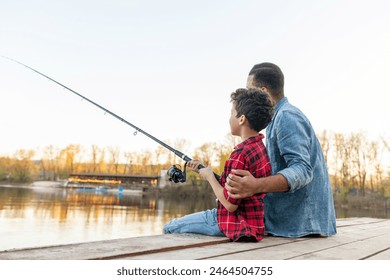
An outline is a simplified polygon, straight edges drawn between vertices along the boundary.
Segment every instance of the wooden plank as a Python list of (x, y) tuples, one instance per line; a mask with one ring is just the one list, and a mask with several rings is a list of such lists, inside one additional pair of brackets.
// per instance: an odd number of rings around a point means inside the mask
[(375, 254), (383, 250), (384, 246), (388, 246), (386, 247), (389, 248), (390, 233), (382, 235), (353, 242), (339, 246), (317, 251), (309, 254), (302, 255), (293, 259), (307, 260), (310, 259), (333, 260), (350, 260), (365, 259), (370, 256)]
[(365, 224), (369, 224), (378, 223), (386, 221), (386, 220), (374, 218), (367, 217), (363, 217), (357, 218), (358, 217), (354, 217), (352, 218), (348, 218), (338, 219), (336, 220), (336, 224), (338, 229), (343, 227), (350, 226), (360, 225)]
[(374, 231), (383, 228), (383, 227), (388, 228), (390, 225), (390, 220), (378, 220), (369, 223), (353, 224), (351, 224), (347, 226), (341, 227), (337, 227), (338, 234), (353, 234), (353, 232), (358, 232), (355, 234), (360, 234), (359, 231)]
[(175, 250), (183, 248), (192, 247), (212, 245), (216, 244), (229, 242), (229, 239), (222, 237), (216, 237), (193, 234), (172, 234), (168, 235), (161, 235), (145, 237), (130, 238), (83, 243), (66, 245), (53, 246), (5, 251), (0, 252), (0, 260), (18, 260), (25, 259), (32, 260), (36, 259), (43, 260), (73, 260), (96, 259), (107, 259), (130, 256), (141, 254), (152, 253), (170, 250)]
[[(258, 250), (254, 250), (249, 252), (242, 252), (236, 253), (232, 252), (231, 254), (217, 257), (211, 257), (211, 259), (247, 259), (270, 260), (275, 260), (301, 258), (307, 258), (303, 256), (309, 256), (308, 259), (325, 259), (329, 257), (332, 259), (355, 259), (362, 258), (364, 254), (359, 254), (349, 251), (348, 254), (340, 254), (346, 249), (342, 249), (336, 253), (332, 253), (328, 255), (315, 254), (318, 252), (327, 250), (350, 244), (367, 240), (367, 244), (378, 241), (371, 238), (382, 237), (380, 236), (390, 234), (390, 221), (387, 222), (381, 224), (382, 226), (370, 229), (367, 229), (368, 225), (358, 225), (348, 228), (348, 233), (339, 233), (335, 236), (327, 237), (307, 238), (301, 242), (283, 244), (275, 247), (269, 247)], [(381, 243), (380, 248), (386, 248), (386, 245), (382, 244)], [(361, 227), (366, 227), (366, 230), (361, 230)], [(380, 240), (387, 242), (385, 238)], [(355, 248), (358, 252), (359, 250), (355, 245)], [(367, 251), (365, 255), (369, 254)]]
[(298, 242), (306, 239), (300, 238), (292, 238), (270, 237), (265, 236), (262, 241), (255, 243), (250, 243), (232, 242), (201, 247), (193, 248), (188, 248), (172, 251), (162, 252), (151, 254), (134, 256), (122, 258), (128, 260), (146, 260), (150, 259), (157, 260), (164, 260), (177, 259), (178, 257), (182, 260), (190, 260), (195, 259), (199, 260), (204, 259), (226, 255), (239, 252), (245, 252), (249, 254), (251, 251), (269, 247), (279, 246), (284, 244)]
[[(378, 233), (380, 229), (385, 232), (390, 232), (389, 221), (376, 219), (362, 219), (361, 218), (362, 223), (357, 222), (361, 219), (350, 219), (344, 223), (345, 227), (338, 229), (339, 233), (337, 236), (337, 240), (329, 240), (334, 237), (324, 238), (297, 238), (293, 239), (289, 238), (265, 237), (261, 242), (255, 243), (232, 243), (220, 244), (206, 247), (185, 249), (174, 251), (164, 252), (147, 255), (142, 255), (126, 258), (124, 259), (154, 259), (158, 260), (167, 259), (176, 259), (179, 255), (181, 259), (194, 259), (217, 258), (224, 256), (225, 259), (230, 259), (230, 255), (238, 256), (236, 254), (241, 254), (247, 258), (246, 255), (250, 255), (252, 251), (266, 248), (279, 246), (301, 241), (308, 240), (309, 245), (306, 243), (295, 243), (290, 245), (294, 247), (301, 247), (305, 250), (317, 250), (331, 246), (338, 246), (345, 243), (354, 241), (358, 238), (366, 238)], [(286, 257), (285, 249), (284, 248), (276, 259)], [(312, 243), (318, 243), (319, 240), (324, 243), (321, 248), (317, 247), (321, 244), (312, 245)], [(265, 259), (269, 259), (269, 254), (265, 254)], [(303, 255), (306, 251), (298, 253)], [(364, 236), (360, 233), (364, 231)], [(345, 233), (347, 237), (342, 237)], [(270, 251), (273, 251), (277, 248), (274, 248)], [(265, 251), (259, 251), (261, 252), (266, 253)], [(352, 238), (348, 237), (350, 234)]]
[(377, 253), (366, 258), (366, 260), (390, 260), (390, 247), (388, 248), (383, 250)]
[(230, 242), (226, 237), (215, 237), (193, 234), (174, 234), (100, 241), (85, 243), (13, 250), (0, 252), (0, 259), (9, 259), (16, 260), (21, 259), (60, 260), (105, 259), (165, 259), (230, 259), (234, 260), (241, 259), (269, 260), (294, 259), (390, 259), (390, 220), (384, 220), (368, 218), (355, 218), (338, 221), (338, 234), (331, 237), (280, 238), (276, 237), (265, 237), (261, 242), (253, 243), (244, 243)]

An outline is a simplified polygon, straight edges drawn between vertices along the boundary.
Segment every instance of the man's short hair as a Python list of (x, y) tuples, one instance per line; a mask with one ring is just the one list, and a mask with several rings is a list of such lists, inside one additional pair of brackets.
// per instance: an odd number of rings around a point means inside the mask
[(271, 120), (274, 112), (272, 103), (270, 98), (268, 94), (258, 89), (246, 89), (240, 88), (231, 94), (231, 100), (235, 106), (237, 113), (236, 117), (243, 115), (247, 118), (251, 128), (258, 132), (267, 127)]
[(280, 68), (276, 65), (272, 63), (264, 62), (266, 63), (255, 64), (249, 73), (249, 75), (253, 75), (253, 80), (254, 86), (259, 88), (266, 87), (270, 92), (274, 96), (278, 97), (283, 96), (284, 92), (284, 77), (283, 73)]

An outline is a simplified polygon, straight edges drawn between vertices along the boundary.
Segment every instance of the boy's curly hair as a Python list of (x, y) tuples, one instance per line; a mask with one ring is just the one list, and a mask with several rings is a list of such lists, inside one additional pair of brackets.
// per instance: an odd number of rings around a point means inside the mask
[(236, 117), (240, 117), (241, 115), (245, 115), (248, 120), (250, 125), (252, 129), (259, 132), (263, 129), (269, 124), (272, 119), (274, 111), (272, 102), (268, 94), (258, 89), (248, 89), (240, 88), (231, 94), (231, 101), (235, 106), (237, 113)]

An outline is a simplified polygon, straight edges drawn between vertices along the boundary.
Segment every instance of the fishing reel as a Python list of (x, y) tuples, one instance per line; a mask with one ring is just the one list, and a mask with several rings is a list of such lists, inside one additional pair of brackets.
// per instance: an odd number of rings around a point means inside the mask
[(175, 183), (182, 183), (186, 181), (186, 169), (187, 161), (184, 166), (184, 170), (183, 171), (178, 167), (175, 165), (174, 165), (168, 169), (167, 174), (169, 178), (169, 181), (171, 181)]

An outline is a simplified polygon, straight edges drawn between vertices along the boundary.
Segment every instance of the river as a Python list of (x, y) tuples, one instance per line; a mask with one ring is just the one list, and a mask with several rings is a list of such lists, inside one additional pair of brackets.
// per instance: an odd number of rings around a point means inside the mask
[(66, 244), (90, 241), (152, 235), (161, 234), (163, 225), (171, 219), (192, 212), (212, 207), (214, 202), (212, 198), (200, 201), (192, 199), (177, 199), (163, 198), (156, 194), (144, 195), (134, 192), (125, 192), (113, 191), (69, 189), (54, 187), (25, 185), (27, 186), (0, 186), (0, 251), (9, 249), (42, 246), (56, 244)]
[[(0, 251), (11, 249), (60, 244), (66, 244), (102, 240), (161, 234), (163, 225), (172, 218), (179, 217), (186, 214), (211, 208), (215, 205), (214, 197), (188, 197), (180, 198), (153, 194), (143, 195), (139, 193), (114, 191), (68, 189), (37, 184), (33, 186), (29, 185), (0, 185)], [(371, 213), (366, 210), (359, 213), (336, 208), (336, 216), (344, 218), (350, 216), (366, 216), (383, 218), (383, 214)]]

